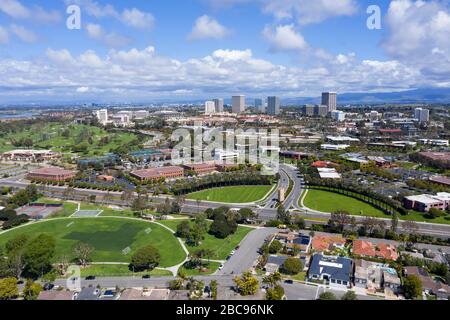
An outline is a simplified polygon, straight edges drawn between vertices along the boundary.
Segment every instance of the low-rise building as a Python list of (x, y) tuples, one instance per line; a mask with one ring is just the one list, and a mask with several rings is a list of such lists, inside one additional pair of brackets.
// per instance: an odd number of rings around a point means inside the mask
[(197, 164), (187, 164), (183, 165), (184, 169), (186, 170), (195, 172), (195, 174), (200, 175), (204, 174), (208, 174), (216, 171), (217, 169), (215, 163), (199, 163)]
[(18, 150), (14, 150), (3, 153), (0, 158), (4, 161), (12, 161), (33, 162), (40, 162), (56, 160), (62, 156), (61, 153), (55, 152), (48, 150), (25, 150), (22, 149)]
[(369, 241), (361, 240), (353, 240), (353, 246), (352, 251), (354, 255), (366, 257), (370, 257), (383, 258), (381, 259), (396, 261), (398, 258), (398, 253), (396, 247), (392, 245), (385, 243), (373, 243)]
[(341, 175), (339, 174), (335, 168), (317, 168), (318, 172), (321, 179), (341, 179)]
[(322, 144), (321, 147), (322, 150), (336, 151), (340, 151), (345, 150), (350, 147), (350, 145), (344, 144), (335, 144), (337, 145), (331, 144)]
[(422, 268), (415, 266), (409, 266), (404, 268), (405, 276), (414, 275), (418, 277), (421, 281), (422, 287), (424, 293), (430, 295), (436, 295), (438, 299), (446, 300), (450, 300), (450, 287), (447, 285), (435, 280), (429, 275), (427, 271)]
[(429, 195), (425, 194), (413, 196), (409, 196), (404, 198), (404, 206), (408, 209), (412, 209), (423, 212), (427, 212), (433, 208), (440, 210), (447, 210), (450, 206), (450, 193), (442, 192), (435, 195)]
[(55, 167), (48, 167), (46, 168), (41, 168), (31, 171), (27, 175), (27, 179), (32, 180), (42, 180), (59, 182), (66, 181), (73, 179), (76, 175), (76, 171), (66, 170), (61, 168)]
[(337, 248), (341, 249), (345, 247), (346, 241), (342, 236), (337, 235), (333, 236), (323, 235), (315, 235), (312, 241), (311, 248), (316, 252), (321, 252), (332, 251), (336, 249)]
[(323, 281), (323, 283), (332, 286), (332, 287), (349, 288), (351, 287), (352, 273), (353, 267), (352, 260), (344, 257), (329, 256), (325, 256), (320, 254), (315, 254), (312, 258), (308, 272), (308, 279), (315, 281)]
[(177, 166), (169, 166), (165, 167), (154, 168), (148, 169), (138, 170), (131, 172), (131, 175), (142, 181), (156, 180), (163, 179), (173, 179), (185, 176), (184, 175), (184, 168)]

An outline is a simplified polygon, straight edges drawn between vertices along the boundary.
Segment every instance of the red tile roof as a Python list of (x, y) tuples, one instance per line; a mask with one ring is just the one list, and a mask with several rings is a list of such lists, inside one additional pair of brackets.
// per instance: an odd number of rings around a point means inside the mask
[(378, 257), (394, 261), (398, 259), (398, 253), (396, 247), (390, 244), (382, 243), (375, 244), (369, 241), (359, 240), (354, 240), (353, 243), (353, 253), (356, 255), (366, 256), (373, 257)]
[(312, 248), (316, 251), (326, 251), (331, 249), (333, 245), (337, 244), (341, 245), (346, 243), (345, 239), (339, 236), (333, 236), (317, 235), (313, 238), (312, 243)]

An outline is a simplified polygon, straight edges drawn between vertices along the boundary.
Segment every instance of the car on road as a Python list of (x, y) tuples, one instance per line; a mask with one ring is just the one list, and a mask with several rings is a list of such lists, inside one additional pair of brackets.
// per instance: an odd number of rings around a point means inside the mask
[(293, 280), (285, 280), (284, 283), (287, 284), (293, 284), (294, 283)]
[(231, 256), (235, 254), (237, 252), (234, 250), (232, 250), (230, 254)]
[(236, 251), (240, 249), (240, 248), (239, 244), (235, 249)]
[(231, 255), (229, 255), (226, 259), (227, 261), (231, 259)]
[(222, 270), (224, 268), (224, 264), (221, 264), (218, 269), (218, 270)]
[(46, 283), (43, 287), (44, 292), (45, 291), (49, 291), (52, 290), (55, 286), (55, 285), (50, 283)]
[(92, 281), (96, 279), (96, 277), (91, 275), (92, 276), (87, 276), (85, 279), (85, 280), (90, 281)]
[(146, 274), (142, 276), (142, 279), (149, 279), (152, 277), (148, 274)]

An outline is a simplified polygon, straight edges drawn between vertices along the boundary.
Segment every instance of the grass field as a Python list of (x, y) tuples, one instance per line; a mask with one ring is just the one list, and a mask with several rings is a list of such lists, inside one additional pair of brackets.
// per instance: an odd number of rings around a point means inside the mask
[(55, 214), (48, 217), (46, 218), (49, 219), (56, 218), (67, 217), (71, 216), (77, 209), (78, 205), (76, 203), (70, 202), (66, 202), (45, 198), (41, 198), (36, 201), (37, 203), (54, 204), (63, 204), (63, 209), (59, 212)]
[(198, 200), (215, 202), (230, 203), (246, 203), (255, 202), (263, 199), (269, 192), (273, 187), (265, 184), (264, 186), (236, 186), (217, 188), (209, 189), (189, 194), (186, 199), (194, 200)]
[(195, 276), (210, 275), (217, 271), (220, 265), (220, 263), (214, 262), (210, 262), (208, 267), (206, 268), (209, 269), (204, 272), (200, 272), (200, 270), (198, 269), (191, 269), (181, 268), (179, 269), (185, 272), (187, 276)]
[[(254, 229), (247, 227), (239, 226), (237, 232), (225, 239), (219, 239), (214, 236), (209, 234), (205, 234), (205, 238), (200, 246), (195, 247), (187, 245), (188, 251), (191, 253), (201, 249), (210, 249), (214, 253), (212, 257), (209, 258), (212, 260), (225, 260), (232, 250), (244, 239), (247, 234)], [(165, 225), (175, 231), (176, 231), (176, 226), (182, 222), (178, 220), (168, 220), (164, 221), (159, 222)]]
[(387, 218), (391, 217), (380, 210), (362, 201), (349, 197), (335, 193), (319, 190), (309, 190), (304, 200), (304, 205), (310, 209), (328, 213), (340, 210), (346, 211), (353, 215), (372, 216), (374, 217)]
[[(70, 124), (69, 125), (52, 123), (53, 124), (44, 124), (40, 123), (28, 127), (24, 127), (21, 132), (7, 134), (0, 138), (0, 152), (12, 150), (18, 148), (12, 145), (11, 141), (26, 138), (33, 140), (33, 148), (38, 148), (49, 149), (60, 152), (68, 153), (72, 152), (72, 147), (81, 144), (87, 144), (88, 148), (84, 155), (102, 155), (120, 146), (128, 144), (137, 137), (129, 133), (109, 133), (100, 128), (91, 126)], [(109, 137), (109, 141), (105, 144), (100, 142), (101, 138)], [(90, 141), (85, 137), (90, 137)]]
[(159, 250), (161, 257), (160, 267), (167, 267), (175, 265), (183, 261), (185, 254), (177, 240), (171, 232), (158, 225), (142, 221), (114, 218), (68, 218), (66, 219), (54, 219), (28, 225), (0, 234), (0, 246), (2, 246), (9, 240), (20, 234), (27, 234), (33, 236), (43, 233), (53, 236), (56, 240), (56, 251), (55, 259), (64, 254), (71, 256), (73, 247), (76, 243), (81, 242), (87, 243), (95, 248), (92, 258), (93, 262), (121, 262), (129, 263), (132, 255), (137, 249), (150, 244)]
[(137, 276), (137, 277), (149, 274), (150, 275), (155, 277), (162, 276), (172, 276), (172, 272), (165, 270), (155, 269), (150, 272), (138, 272), (134, 273), (129, 269), (128, 265), (91, 265), (87, 267), (82, 269), (81, 270), (81, 277), (83, 278), (88, 276), (105, 277), (128, 276)]

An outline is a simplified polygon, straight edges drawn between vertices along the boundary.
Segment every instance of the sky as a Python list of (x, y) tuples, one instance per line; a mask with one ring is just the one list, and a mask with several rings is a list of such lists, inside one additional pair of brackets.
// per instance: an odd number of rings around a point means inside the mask
[[(27, 0), (0, 0), (0, 103), (65, 102), (87, 101), (96, 102), (147, 102), (167, 100), (211, 99), (217, 97), (227, 98), (235, 94), (244, 94), (250, 97), (277, 95), (281, 97), (315, 97), (325, 90), (341, 93), (364, 92), (393, 92), (422, 88), (450, 88), (450, 0), (182, 0), (57, 0), (49, 1)], [(74, 5), (80, 8), (80, 29), (67, 28), (68, 7)], [(368, 7), (374, 5), (380, 9), (380, 29), (367, 28)]]

